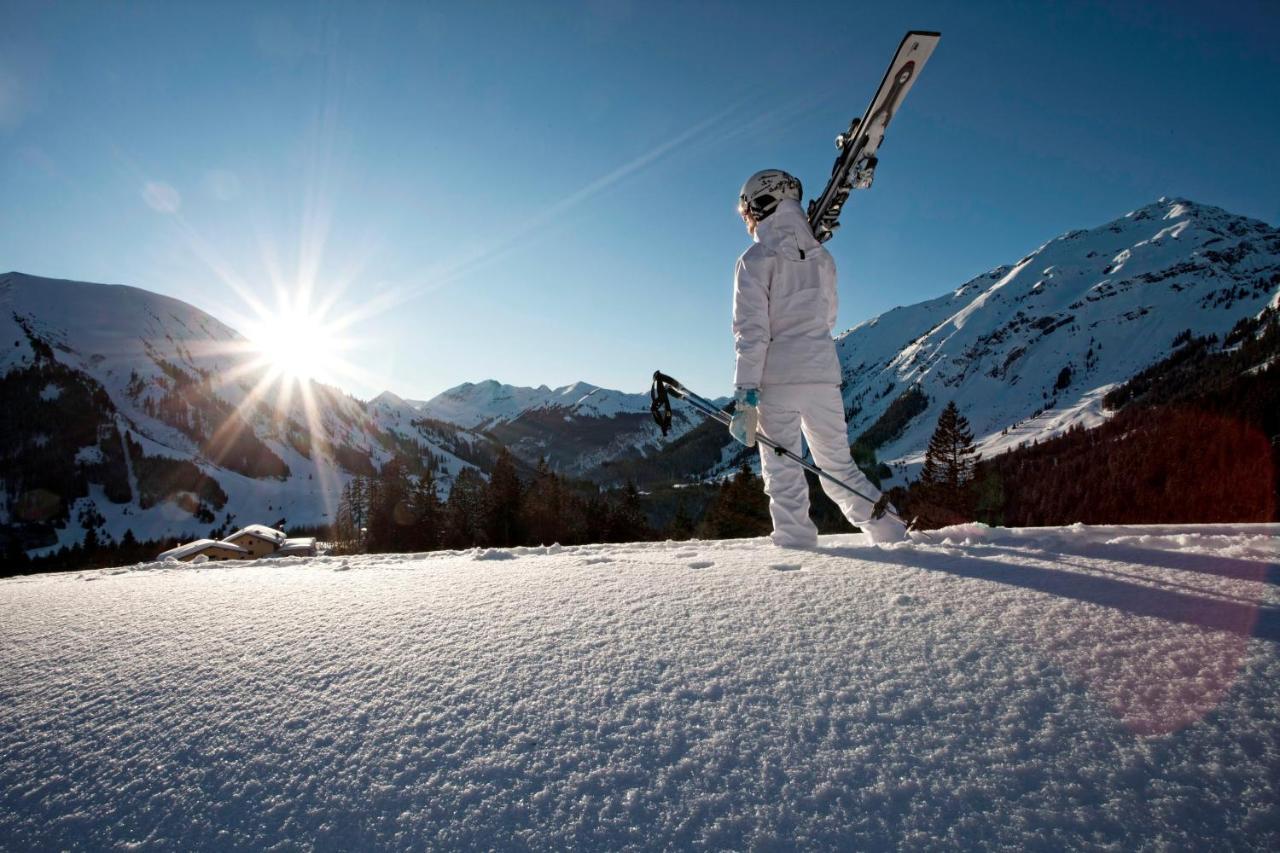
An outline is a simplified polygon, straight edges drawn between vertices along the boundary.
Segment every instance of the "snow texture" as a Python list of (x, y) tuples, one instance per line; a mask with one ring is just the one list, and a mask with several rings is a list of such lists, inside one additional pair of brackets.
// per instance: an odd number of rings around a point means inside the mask
[(7, 849), (847, 849), (1277, 849), (1280, 845), (1280, 678), (1279, 525), (1001, 530), (972, 525), (936, 532), (930, 542), (871, 548), (860, 535), (825, 537), (814, 551), (779, 551), (763, 540), (587, 546), (134, 567), (0, 581), (0, 847)]

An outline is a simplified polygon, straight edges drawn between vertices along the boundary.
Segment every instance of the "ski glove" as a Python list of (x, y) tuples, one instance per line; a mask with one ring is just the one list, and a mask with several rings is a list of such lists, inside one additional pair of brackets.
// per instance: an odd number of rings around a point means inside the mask
[(730, 435), (738, 441), (748, 447), (755, 447), (758, 422), (758, 411), (759, 393), (756, 388), (738, 388), (735, 395), (735, 408), (729, 427)]

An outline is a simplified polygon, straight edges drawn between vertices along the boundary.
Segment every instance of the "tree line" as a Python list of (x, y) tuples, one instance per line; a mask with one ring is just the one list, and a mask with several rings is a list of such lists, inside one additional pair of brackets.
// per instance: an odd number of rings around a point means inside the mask
[(552, 544), (575, 544), (653, 539), (660, 533), (647, 523), (639, 492), (633, 484), (613, 492), (604, 492), (589, 484), (565, 480), (543, 461), (522, 481), (510, 451), (501, 450), (487, 481), (476, 468), (462, 468), (444, 497), (432, 470), (415, 477), (398, 458), (387, 462), (375, 476), (353, 478), (343, 490), (332, 534), (338, 550), (378, 553)]

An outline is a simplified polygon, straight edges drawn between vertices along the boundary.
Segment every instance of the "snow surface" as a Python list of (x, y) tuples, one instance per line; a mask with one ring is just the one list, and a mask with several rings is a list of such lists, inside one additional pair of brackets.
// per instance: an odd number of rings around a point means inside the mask
[(779, 551), (763, 540), (610, 545), (134, 567), (8, 579), (0, 587), (0, 846), (9, 849), (747, 849), (1032, 848), (1276, 849), (1280, 844), (1280, 597), (1280, 525), (991, 529), (973, 525), (935, 532), (930, 541), (877, 549), (857, 535), (826, 537), (815, 551)]

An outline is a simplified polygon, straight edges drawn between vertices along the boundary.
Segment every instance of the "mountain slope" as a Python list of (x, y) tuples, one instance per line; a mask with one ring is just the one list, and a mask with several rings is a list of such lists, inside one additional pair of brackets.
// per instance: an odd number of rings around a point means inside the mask
[(895, 398), (914, 385), (929, 398), (929, 406), (879, 451), (883, 459), (918, 462), (941, 407), (953, 399), (970, 422), (986, 456), (1028, 440), (1058, 434), (1075, 423), (1094, 424), (1105, 418), (1100, 401), (1106, 390), (1169, 354), (1180, 333), (1225, 335), (1240, 318), (1257, 314), (1280, 294), (1280, 233), (1270, 225), (1181, 199), (1164, 199), (1093, 230), (1069, 232), (1047, 243), (1012, 265), (998, 268), (937, 299), (892, 311), (858, 326), (838, 338), (852, 438), (869, 428)]
[(367, 406), (332, 387), (276, 381), (251, 344), (229, 327), (186, 303), (136, 288), (66, 281), (11, 273), (0, 275), (0, 520), (0, 527), (29, 548), (78, 542), (87, 526), (118, 539), (128, 529), (141, 539), (199, 534), (240, 521), (271, 522), (283, 517), (295, 524), (317, 524), (331, 518), (343, 485), (352, 475), (369, 473), (397, 453), (412, 460), (415, 467), (433, 467), (446, 482), (468, 463), (455, 450), (467, 455), (491, 440), (399, 421), (386, 406)]

